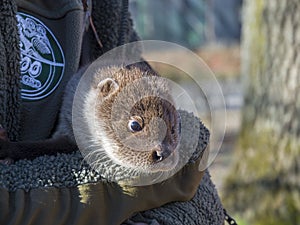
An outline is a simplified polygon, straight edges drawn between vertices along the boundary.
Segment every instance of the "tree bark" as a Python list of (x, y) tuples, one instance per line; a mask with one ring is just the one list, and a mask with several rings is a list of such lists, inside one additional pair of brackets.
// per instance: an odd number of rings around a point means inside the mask
[(300, 224), (300, 109), (300, 0), (295, 0), (244, 0), (243, 23), (242, 60), (242, 72), (246, 86), (245, 105), (243, 112), (243, 119), (240, 137), (235, 153), (235, 158), (232, 171), (226, 182), (225, 195), (225, 204), (229, 208), (233, 208), (252, 224)]

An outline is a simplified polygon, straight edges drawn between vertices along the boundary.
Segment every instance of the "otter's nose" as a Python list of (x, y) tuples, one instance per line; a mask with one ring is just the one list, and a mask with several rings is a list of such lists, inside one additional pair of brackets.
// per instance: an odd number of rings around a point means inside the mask
[(159, 146), (156, 146), (152, 151), (152, 159), (154, 163), (157, 163), (162, 161), (166, 158), (171, 154), (171, 150), (170, 152), (167, 148), (163, 148), (160, 144)]

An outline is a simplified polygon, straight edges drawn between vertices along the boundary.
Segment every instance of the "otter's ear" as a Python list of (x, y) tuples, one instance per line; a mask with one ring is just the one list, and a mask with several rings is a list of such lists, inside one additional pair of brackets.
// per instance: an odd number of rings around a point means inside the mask
[(118, 90), (119, 88), (119, 87), (118, 83), (114, 80), (110, 78), (107, 78), (99, 82), (98, 86), (96, 87), (100, 90), (100, 94), (101, 93), (103, 97), (106, 97), (112, 94)]

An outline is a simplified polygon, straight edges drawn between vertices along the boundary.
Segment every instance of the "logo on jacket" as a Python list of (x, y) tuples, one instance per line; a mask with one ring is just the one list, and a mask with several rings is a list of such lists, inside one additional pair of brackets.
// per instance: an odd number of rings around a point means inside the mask
[(18, 12), (17, 15), (18, 25), (20, 37), (21, 63), (21, 80), (22, 88), (21, 93), (22, 99), (31, 101), (34, 100), (40, 100), (50, 95), (57, 87), (62, 79), (65, 63), (64, 55), (61, 47), (51, 30), (42, 22), (38, 19), (30, 15)]

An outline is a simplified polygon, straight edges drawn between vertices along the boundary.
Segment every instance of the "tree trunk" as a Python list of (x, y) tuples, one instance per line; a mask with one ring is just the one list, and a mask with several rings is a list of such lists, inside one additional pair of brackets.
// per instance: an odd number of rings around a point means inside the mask
[(237, 147), (232, 171), (226, 182), (225, 197), (225, 206), (234, 209), (253, 224), (300, 224), (300, 73), (300, 0), (245, 0), (244, 5), (243, 17), (242, 68), (243, 79), (247, 85), (241, 133)]

